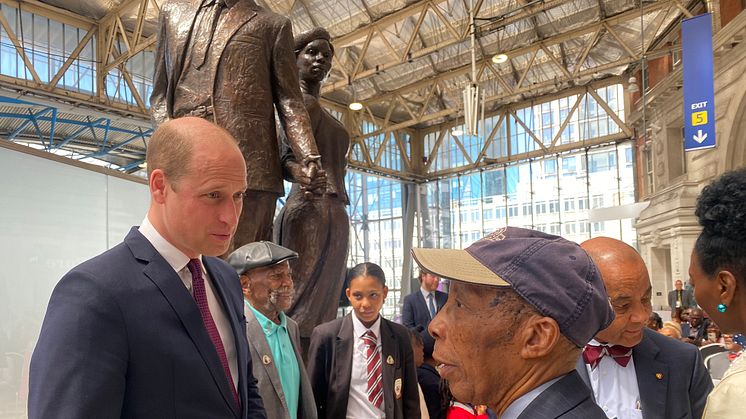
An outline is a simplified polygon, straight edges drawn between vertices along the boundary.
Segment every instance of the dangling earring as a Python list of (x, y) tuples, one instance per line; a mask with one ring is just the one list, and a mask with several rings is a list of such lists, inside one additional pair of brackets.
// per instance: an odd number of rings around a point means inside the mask
[(727, 306), (725, 304), (721, 303), (719, 305), (718, 303), (717, 310), (721, 313), (725, 313), (727, 310)]

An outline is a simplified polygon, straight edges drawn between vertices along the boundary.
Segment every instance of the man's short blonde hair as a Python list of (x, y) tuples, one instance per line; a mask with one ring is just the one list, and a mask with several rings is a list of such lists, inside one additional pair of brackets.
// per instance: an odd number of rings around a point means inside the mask
[(174, 184), (190, 173), (194, 143), (202, 138), (198, 137), (206, 134), (211, 130), (218, 134), (215, 140), (220, 140), (220, 133), (224, 136), (224, 140), (229, 140), (234, 144), (238, 144), (233, 136), (225, 129), (207, 120), (195, 117), (184, 117), (166, 121), (157, 128), (149, 140), (146, 155), (148, 179), (154, 170), (161, 169), (169, 180)]
[(176, 182), (189, 173), (193, 147), (193, 143), (179, 127), (179, 120), (169, 120), (158, 127), (150, 138), (148, 143), (146, 155), (147, 173), (149, 178), (154, 170), (161, 169), (169, 180)]

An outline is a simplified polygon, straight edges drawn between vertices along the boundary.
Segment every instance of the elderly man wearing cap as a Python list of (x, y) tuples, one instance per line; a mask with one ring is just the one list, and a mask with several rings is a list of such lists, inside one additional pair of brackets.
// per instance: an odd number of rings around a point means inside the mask
[(612, 324), (601, 332), (585, 347), (582, 358), (578, 360), (577, 371), (592, 390), (595, 400), (611, 418), (701, 418), (707, 397), (713, 386), (697, 347), (664, 336), (646, 328), (646, 323), (652, 311), (651, 302), (652, 290), (646, 265), (637, 251), (625, 243), (608, 237), (597, 237), (584, 242), (580, 245), (591, 257), (601, 273), (616, 316)]
[(614, 316), (600, 275), (586, 253), (575, 244), (558, 237), (531, 230), (507, 227), (496, 231), (464, 250), (442, 249), (413, 249), (413, 256), (420, 267), (437, 275), (452, 280), (447, 303), (431, 322), (429, 329), (436, 342), (434, 354), (442, 378), (448, 381), (452, 393), (457, 400), (474, 404), (485, 404), (495, 410), (500, 418), (543, 419), (563, 418), (606, 419), (605, 414), (592, 400), (590, 391), (574, 369), (583, 346), (599, 331), (610, 324)]
[(300, 352), (298, 323), (283, 313), (291, 306), (294, 293), (293, 282), (288, 261), (299, 257), (296, 252), (270, 242), (260, 241), (242, 246), (229, 256), (228, 261), (239, 275), (245, 299), (245, 315), (247, 323), (247, 333), (252, 361), (254, 377), (258, 380), (258, 388), (266, 409), (268, 419), (316, 419), (317, 415), (312, 390)]

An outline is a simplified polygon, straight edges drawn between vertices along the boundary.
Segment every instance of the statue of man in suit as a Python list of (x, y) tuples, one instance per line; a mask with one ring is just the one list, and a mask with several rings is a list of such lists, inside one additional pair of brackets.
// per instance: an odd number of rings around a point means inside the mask
[(325, 175), (319, 168), (320, 159), (300, 90), (295, 62), (291, 24), (288, 19), (257, 6), (253, 0), (167, 0), (161, 8), (151, 104), (152, 118), (156, 126), (170, 119), (186, 116), (198, 116), (209, 120), (224, 128), (235, 137), (246, 161), (248, 189), (244, 198), (245, 208), (234, 238), (235, 247), (251, 242), (271, 239), (276, 200), (284, 193), (278, 143), (276, 137), (274, 113), (275, 109), (293, 152), (301, 166), (304, 176), (300, 181), (312, 189), (311, 182)]

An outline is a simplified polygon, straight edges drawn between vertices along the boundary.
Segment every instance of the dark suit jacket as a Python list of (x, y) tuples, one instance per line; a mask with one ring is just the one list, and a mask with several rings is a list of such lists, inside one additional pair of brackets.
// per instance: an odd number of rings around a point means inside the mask
[[(312, 332), (308, 357), (308, 368), (316, 402), (319, 419), (336, 419), (345, 417), (350, 389), (354, 343), (352, 313), (344, 317), (317, 326)], [(419, 396), (416, 371), (408, 331), (403, 326), (381, 318), (380, 332), (381, 338), (385, 413), (387, 419), (408, 419), (420, 417)], [(394, 382), (399, 379), (402, 383), (401, 398), (396, 401), (394, 391)], [(389, 357), (393, 358), (393, 366), (387, 362)]]
[[(683, 309), (687, 308), (696, 307), (696, 303), (693, 295), (692, 290), (682, 289), (682, 303)], [(674, 309), (677, 298), (676, 289), (668, 292), (668, 303), (672, 310)]]
[[(713, 387), (711, 379), (703, 363), (697, 347), (665, 336), (648, 329), (643, 329), (644, 337), (640, 344), (633, 348), (633, 358), (640, 394), (641, 406), (644, 419), (692, 418), (699, 419), (702, 415), (707, 397)], [(577, 369), (586, 384), (591, 387), (586, 367), (581, 357), (578, 362)]]
[[(425, 299), (420, 290), (418, 290), (405, 296), (402, 311), (402, 324), (409, 328), (414, 328), (421, 325), (426, 331), (431, 320), (430, 313)], [(448, 297), (447, 293), (439, 291), (435, 291), (435, 299), (438, 312), (445, 304)]]
[(594, 403), (591, 392), (575, 371), (571, 371), (540, 394), (526, 408), (517, 418), (520, 419), (608, 419), (603, 410)]
[(243, 409), (238, 411), (216, 350), (206, 330), (196, 303), (175, 271), (135, 227), (121, 244), (76, 267), (63, 277), (53, 292), (30, 366), (29, 419), (69, 418), (84, 419), (134, 418), (143, 419), (266, 418), (252, 373), (242, 308), (242, 294), (236, 273), (228, 264), (216, 258), (203, 257), (204, 265), (210, 276), (215, 294), (224, 308), (233, 332), (239, 373), (238, 390)]
[[(209, 52), (216, 59), (208, 61), (200, 71), (212, 84), (213, 121), (228, 130), (238, 142), (246, 161), (248, 189), (284, 194), (283, 180), (274, 118), (275, 106), (282, 125), (287, 133), (293, 151), (300, 161), (311, 155), (318, 155), (309, 120), (300, 90), (293, 46), (292, 28), (289, 19), (259, 7), (253, 0), (230, 0), (228, 9), (223, 11), (215, 30)], [(172, 0), (164, 3), (161, 8), (151, 103), (151, 112), (155, 126), (170, 119), (182, 116), (174, 114), (174, 94), (182, 72), (187, 45), (202, 0)]]
[(417, 370), (418, 381), (423, 394), (428, 411), (430, 419), (445, 419), (446, 412), (442, 405), (442, 397), (440, 387), (441, 378), (435, 368), (428, 364), (422, 364)]
[[(288, 408), (280, 377), (273, 358), (272, 353), (263, 330), (252, 310), (246, 307), (244, 311), (247, 321), (247, 333), (253, 368), (253, 375), (258, 381), (257, 386), (269, 419), (289, 419)], [(297, 419), (317, 419), (316, 407), (310, 382), (300, 352), (300, 337), (297, 323), (291, 318), (286, 316), (287, 329), (299, 367), (300, 381), (299, 404), (297, 414)], [(268, 364), (264, 363), (265, 356), (272, 361)]]

